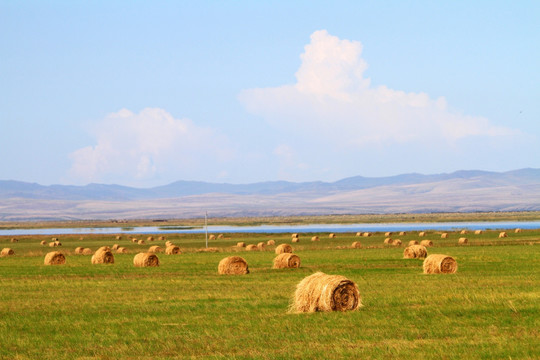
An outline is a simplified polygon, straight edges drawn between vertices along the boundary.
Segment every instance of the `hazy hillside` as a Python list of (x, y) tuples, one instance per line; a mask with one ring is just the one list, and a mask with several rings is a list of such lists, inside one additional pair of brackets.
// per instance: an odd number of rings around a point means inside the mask
[(0, 220), (63, 219), (160, 218), (197, 217), (207, 211), (216, 216), (375, 213), (458, 211), (485, 211), (540, 210), (540, 169), (524, 169), (501, 173), (480, 171), (460, 171), (449, 174), (426, 175), (418, 174), (407, 174), (383, 178), (352, 177), (330, 183), (324, 182), (297, 183), (281, 181), (246, 184), (223, 184), (187, 181), (178, 181), (164, 186), (142, 189), (114, 185), (90, 184), (86, 186), (43, 185), (14, 181), (0, 181)]

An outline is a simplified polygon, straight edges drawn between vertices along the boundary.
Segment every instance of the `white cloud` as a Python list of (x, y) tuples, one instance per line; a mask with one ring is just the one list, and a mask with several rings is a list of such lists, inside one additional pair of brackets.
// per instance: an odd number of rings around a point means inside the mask
[(109, 182), (144, 185), (186, 179), (205, 177), (210, 179), (223, 173), (221, 166), (233, 158), (235, 151), (229, 143), (228, 139), (212, 129), (198, 126), (188, 119), (177, 119), (163, 109), (155, 108), (145, 108), (137, 114), (125, 109), (108, 115), (93, 127), (93, 134), (96, 140), (95, 144), (74, 151), (70, 156), (72, 163), (70, 174), (71, 178), (80, 182)]
[(340, 147), (361, 149), (373, 144), (398, 143), (404, 144), (428, 138), (451, 145), (460, 140), (469, 137), (495, 137), (516, 134), (514, 130), (493, 125), (484, 117), (464, 115), (449, 109), (444, 98), (432, 99), (425, 93), (408, 93), (383, 86), (372, 87), (370, 79), (363, 76), (368, 64), (361, 58), (362, 46), (358, 41), (342, 40), (322, 30), (314, 32), (311, 36), (311, 43), (305, 46), (305, 51), (301, 56), (302, 63), (296, 74), (297, 84), (271, 88), (250, 89), (242, 92), (239, 97), (249, 112), (262, 116), (275, 126), (285, 131), (319, 140), (325, 139), (330, 140)]

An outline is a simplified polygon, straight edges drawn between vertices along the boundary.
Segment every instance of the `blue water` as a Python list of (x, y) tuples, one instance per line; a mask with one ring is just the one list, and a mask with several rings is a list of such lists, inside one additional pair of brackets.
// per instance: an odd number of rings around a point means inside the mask
[[(524, 229), (540, 229), (540, 221), (529, 221), (523, 222), (508, 221), (504, 222), (448, 222), (426, 223), (388, 223), (366, 224), (324, 224), (302, 225), (272, 225), (250, 226), (208, 226), (208, 232), (213, 233), (287, 233), (292, 232), (297, 233), (308, 232), (312, 233), (327, 232), (347, 232), (370, 231), (374, 232), (381, 231), (408, 231), (435, 230), (448, 231), (465, 229), (470, 230), (509, 229), (519, 228)], [(189, 228), (158, 226), (142, 227), (126, 228), (118, 227), (96, 228), (61, 228), (27, 229), (0, 230), (0, 235), (9, 236), (34, 235), (88, 234), (116, 234), (120, 233), (135, 234), (200, 233), (205, 233), (205, 228)]]

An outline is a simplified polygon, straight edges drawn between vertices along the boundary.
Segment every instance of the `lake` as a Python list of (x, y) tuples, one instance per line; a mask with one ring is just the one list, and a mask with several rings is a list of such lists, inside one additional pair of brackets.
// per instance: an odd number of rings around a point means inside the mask
[[(383, 231), (410, 231), (433, 230), (449, 231), (465, 229), (470, 230), (492, 230), (520, 228), (525, 229), (540, 229), (540, 221), (504, 221), (500, 222), (444, 222), (422, 223), (381, 223), (359, 224), (323, 224), (301, 225), (271, 225), (249, 226), (208, 226), (208, 233), (291, 233), (348, 232), (368, 231), (372, 232)], [(40, 235), (85, 234), (116, 234), (120, 233), (135, 234), (156, 234), (179, 233), (205, 233), (204, 227), (152, 226), (150, 227), (130, 227), (72, 228), (15, 229), (9, 230), (0, 230), (0, 235), (7, 236)]]

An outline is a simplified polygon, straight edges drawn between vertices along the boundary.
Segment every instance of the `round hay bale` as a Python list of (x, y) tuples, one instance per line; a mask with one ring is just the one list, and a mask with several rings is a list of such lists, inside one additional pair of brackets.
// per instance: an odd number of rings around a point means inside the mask
[(507, 233), (503, 231), (502, 233), (501, 231), (498, 237), (500, 238), (504, 238), (507, 237)]
[(148, 251), (148, 252), (153, 253), (162, 253), (163, 251), (164, 250), (160, 247), (156, 245), (157, 246), (151, 246)]
[(111, 249), (112, 250), (116, 251), (119, 247), (119, 245), (118, 244), (114, 244)]
[(275, 240), (271, 240), (273, 239), (267, 241), (267, 245), (271, 246), (275, 245)]
[(241, 248), (246, 247), (246, 243), (244, 242), (238, 242), (236, 246), (239, 247), (243, 247)]
[(419, 242), (415, 240), (411, 240), (410, 242), (409, 240), (408, 246), (417, 245), (419, 244)]
[(218, 273), (221, 274), (236, 275), (249, 274), (248, 264), (242, 257), (236, 256), (231, 256), (223, 259), (219, 262), (218, 267)]
[(469, 232), (466, 230), (461, 230), (460, 233), (462, 235), (466, 234)]
[(209, 235), (208, 239), (211, 240), (215, 240), (216, 238), (217, 237), (213, 234)]
[(0, 254), (1, 257), (10, 256), (15, 254), (14, 250), (13, 250), (10, 248), (3, 248)]
[(352, 243), (352, 248), (358, 249), (356, 248), (362, 248), (362, 244), (359, 242), (356, 241)]
[(153, 236), (149, 236), (147, 237), (147, 241), (151, 242), (149, 241), (154, 241), (154, 240)]
[(44, 259), (44, 264), (47, 265), (58, 265), (65, 264), (66, 260), (64, 255), (61, 252), (57, 251), (53, 251), (48, 253), (47, 253)]
[(223, 239), (224, 237), (224, 235), (223, 234), (219, 234), (217, 238), (219, 239)]
[(421, 245), (411, 245), (404, 249), (404, 258), (409, 258), (407, 259), (414, 258), (425, 258), (427, 255), (427, 250), (425, 246)]
[(420, 237), (424, 237), (426, 234), (426, 232), (424, 231), (422, 231), (418, 233), (419, 238)]
[(19, 241), (17, 238), (11, 238), (10, 242), (11, 240), (11, 243), (15, 243)]
[(102, 247), (95, 252), (91, 259), (91, 263), (94, 264), (114, 264), (114, 257), (111, 251), (108, 247)]
[(313, 236), (311, 239), (312, 242), (319, 241), (320, 241), (320, 240), (318, 236)]
[(246, 246), (245, 250), (248, 251), (254, 251), (259, 250), (257, 246), (253, 244), (250, 244)]
[(283, 253), (276, 256), (273, 261), (273, 269), (292, 268), (299, 268), (301, 263), (300, 259), (297, 255), (290, 253)]
[(263, 250), (265, 250), (266, 244), (264, 242), (260, 242), (257, 244), (257, 248), (262, 251)]
[(294, 238), (298, 238), (299, 237), (298, 233), (293, 233), (291, 237)]
[(333, 233), (330, 233), (329, 236), (329, 238), (334, 238), (337, 236)]
[(135, 238), (132, 238), (131, 241), (132, 243), (136, 243), (139, 241)]
[(39, 243), (42, 245), (47, 245), (47, 242), (44, 240), (43, 240)]
[(483, 233), (483, 231), (481, 230), (475, 230), (474, 234), (477, 235), (479, 235)]
[(441, 236), (442, 239), (444, 239), (448, 238), (448, 233), (442, 233)]
[(158, 256), (152, 253), (139, 253), (135, 255), (133, 262), (135, 267), (155, 267), (159, 266), (159, 261)]
[(459, 237), (458, 244), (466, 244), (468, 243), (468, 239), (464, 237), (461, 237), (460, 239)]
[(358, 237), (362, 236), (362, 232), (357, 232), (356, 235)]
[(372, 233), (368, 232), (364, 232), (363, 235), (363, 237), (371, 237), (372, 235)]
[(354, 282), (340, 275), (328, 275), (321, 272), (317, 272), (305, 278), (298, 284), (295, 292), (293, 309), (298, 312), (335, 311), (350, 311), (358, 309), (361, 305), (361, 299), (358, 288)]
[(400, 231), (402, 232), (399, 232), (399, 236), (405, 236), (408, 234), (404, 231)]
[(62, 243), (61, 242), (57, 240), (58, 241), (53, 242), (55, 243), (55, 246), (62, 246)]
[(137, 242), (140, 246), (141, 245), (145, 244), (145, 241), (141, 239), (142, 240), (138, 240)]
[(384, 240), (384, 244), (387, 245), (391, 245), (393, 243), (393, 239), (389, 238), (387, 238)]
[(392, 234), (392, 232), (385, 232), (385, 237), (390, 237)]
[(522, 229), (520, 228), (516, 228), (514, 232), (517, 233), (521, 233), (522, 231)]
[(76, 255), (77, 254), (82, 254), (84, 248), (82, 247), (76, 247), (74, 251)]
[(168, 255), (182, 254), (179, 247), (174, 245), (169, 245), (171, 246), (166, 247), (165, 253)]
[(121, 240), (122, 238), (122, 236), (118, 235), (116, 236), (116, 240)]
[(402, 241), (399, 239), (395, 239), (394, 241), (393, 239), (392, 245), (396, 246), (400, 246), (402, 245)]
[(159, 236), (158, 239), (160, 241), (164, 241), (165, 240), (165, 236)]
[(422, 240), (420, 243), (420, 245), (422, 245), (426, 247), (430, 247), (433, 246), (433, 242), (430, 240)]
[(275, 252), (277, 254), (288, 253), (292, 253), (293, 251), (292, 246), (288, 244), (281, 244), (276, 247)]
[(50, 241), (54, 241), (52, 242), (57, 241), (58, 241), (58, 238), (54, 237), (50, 239), (52, 240)]
[(116, 249), (116, 253), (122, 254), (125, 253), (123, 254), (127, 253), (127, 249), (124, 247), (119, 247)]
[(423, 271), (425, 274), (454, 273), (457, 271), (457, 263), (455, 259), (450, 256), (439, 254), (432, 254), (425, 258), (423, 265)]
[(292, 237), (292, 241), (293, 243), (297, 243), (301, 240), (297, 237), (293, 238)]
[(93, 251), (89, 248), (84, 248), (82, 251), (82, 255), (92, 255), (93, 253)]
[(54, 242), (49, 242), (48, 245), (50, 247), (56, 247), (56, 245), (57, 247), (56, 242), (52, 241)]
[(171, 241), (166, 241), (165, 243), (166, 247), (168, 247), (174, 245)]

